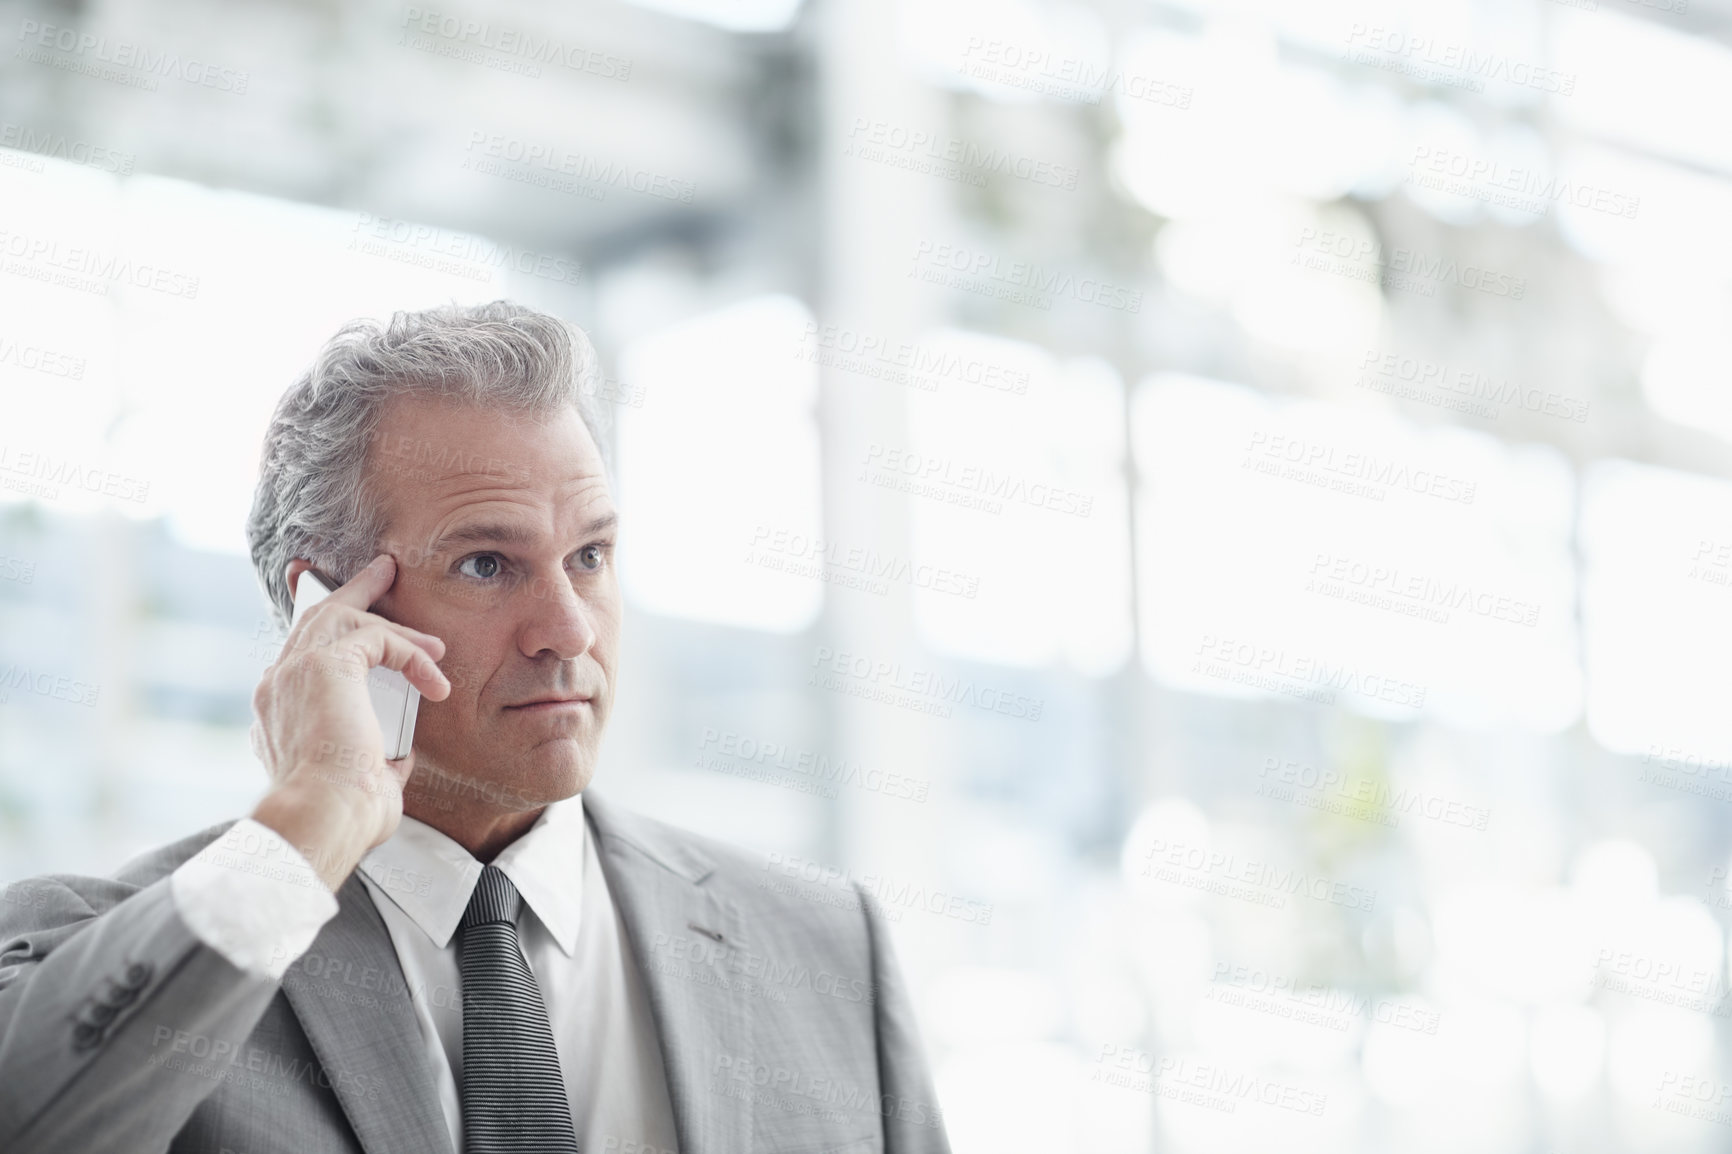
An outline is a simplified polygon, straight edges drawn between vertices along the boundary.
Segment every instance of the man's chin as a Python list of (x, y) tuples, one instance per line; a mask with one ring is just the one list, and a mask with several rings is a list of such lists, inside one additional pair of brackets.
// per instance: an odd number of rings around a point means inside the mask
[(561, 738), (544, 742), (518, 759), (520, 781), (534, 782), (554, 800), (574, 795), (586, 787), (594, 772), (596, 760), (595, 751), (575, 738)]
[(535, 792), (545, 799), (539, 804), (548, 804), (574, 796), (587, 788), (594, 775), (592, 767), (586, 762), (571, 766), (537, 779)]
[(417, 750), (417, 766), (404, 791), (405, 808), (448, 809), (454, 804), (482, 804), (513, 812), (537, 808), (575, 795), (587, 788), (594, 775), (595, 755), (572, 739), (553, 739), (507, 762), (489, 761), (476, 771), (457, 770)]

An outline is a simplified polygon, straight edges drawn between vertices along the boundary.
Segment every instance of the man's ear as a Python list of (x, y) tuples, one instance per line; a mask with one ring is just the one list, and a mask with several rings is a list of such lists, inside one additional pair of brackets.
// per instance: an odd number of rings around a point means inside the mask
[(308, 569), (313, 567), (312, 561), (304, 558), (295, 558), (290, 561), (286, 569), (288, 589), (292, 600), (296, 588), (296, 584), (301, 573)]

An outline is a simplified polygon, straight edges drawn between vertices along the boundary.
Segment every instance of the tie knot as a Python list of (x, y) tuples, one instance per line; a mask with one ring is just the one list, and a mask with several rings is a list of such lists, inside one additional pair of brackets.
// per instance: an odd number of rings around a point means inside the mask
[(460, 930), (477, 924), (502, 923), (515, 924), (522, 900), (518, 892), (504, 873), (492, 865), (486, 865), (479, 877), (460, 924)]

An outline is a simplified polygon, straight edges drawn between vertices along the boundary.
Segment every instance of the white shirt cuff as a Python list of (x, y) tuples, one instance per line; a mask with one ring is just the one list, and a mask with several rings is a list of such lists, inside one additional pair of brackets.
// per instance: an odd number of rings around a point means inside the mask
[(322, 926), (339, 912), (338, 901), (304, 856), (275, 831), (250, 818), (242, 820), (171, 873), (171, 892), (177, 908), (196, 936), (238, 968), (276, 981), (312, 943)]

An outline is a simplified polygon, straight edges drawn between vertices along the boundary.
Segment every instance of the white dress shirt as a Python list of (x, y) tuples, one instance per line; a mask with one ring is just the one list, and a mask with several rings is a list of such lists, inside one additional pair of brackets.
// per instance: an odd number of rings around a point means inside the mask
[[(518, 923), (520, 942), (546, 1005), (581, 1150), (627, 1154), (673, 1154), (675, 1132), (662, 1057), (646, 995), (583, 815), (581, 794), (548, 806), (533, 827), (493, 859), (524, 899)], [(462, 1072), (462, 1018), (456, 931), (483, 865), (453, 840), (419, 820), (404, 816), (393, 836), (361, 859), (362, 880), (386, 925), (409, 990), (455, 1150), (463, 1150), (458, 1082)], [(302, 855), (271, 830), (247, 818), (175, 871), (170, 885), (178, 908), (196, 934), (238, 967), (279, 978), (336, 912), (338, 905)]]

